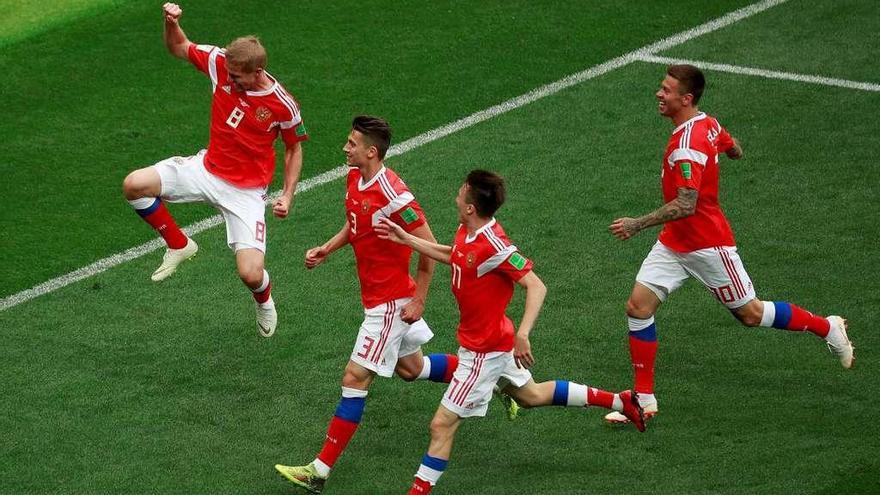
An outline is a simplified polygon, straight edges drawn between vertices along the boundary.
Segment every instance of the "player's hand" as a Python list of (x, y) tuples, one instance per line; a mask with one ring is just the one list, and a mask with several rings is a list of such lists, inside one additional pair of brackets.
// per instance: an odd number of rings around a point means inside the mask
[(318, 246), (307, 250), (305, 257), (305, 267), (308, 269), (312, 269), (316, 267), (320, 264), (326, 259), (329, 254), (329, 250), (323, 246)]
[(609, 227), (609, 231), (616, 237), (621, 240), (626, 240), (638, 233), (640, 229), (637, 220), (629, 217), (625, 217), (614, 220)]
[(405, 244), (405, 237), (407, 234), (401, 227), (386, 217), (384, 217), (379, 219), (379, 223), (373, 228), (379, 238), (402, 244)]
[(410, 325), (421, 318), (424, 311), (424, 302), (419, 299), (413, 299), (402, 308), (400, 315), (402, 320)]
[(178, 4), (172, 3), (165, 3), (163, 6), (164, 17), (166, 22), (173, 23), (177, 23), (182, 14), (182, 10)]
[(288, 217), (290, 205), (293, 199), (282, 195), (274, 201), (273, 206), (273, 214), (278, 218), (284, 218)]
[(523, 368), (528, 369), (536, 362), (532, 354), (530, 342), (528, 336), (517, 333), (515, 341), (514, 356), (515, 362), (518, 368)]

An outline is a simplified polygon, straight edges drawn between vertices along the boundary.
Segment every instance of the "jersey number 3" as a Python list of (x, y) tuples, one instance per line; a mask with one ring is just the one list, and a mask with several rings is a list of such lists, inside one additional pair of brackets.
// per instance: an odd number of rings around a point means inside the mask
[(237, 107), (236, 107), (229, 116), (226, 122), (229, 126), (236, 129), (243, 119), (245, 115), (244, 111)]

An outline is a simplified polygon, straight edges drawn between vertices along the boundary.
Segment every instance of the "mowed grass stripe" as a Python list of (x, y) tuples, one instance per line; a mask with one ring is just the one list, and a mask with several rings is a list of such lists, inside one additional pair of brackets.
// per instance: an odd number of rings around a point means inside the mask
[[(646, 55), (665, 50), (725, 27), (787, 1), (783, 0), (765, 0), (727, 14), (719, 18), (669, 37), (541, 87), (492, 107), (420, 135), (394, 146), (389, 152), (391, 158), (494, 117), (518, 108), (631, 63)], [(156, 239), (101, 260), (93, 264), (5, 298), (0, 303), (0, 312), (17, 305), (89, 277), (125, 262), (135, 259), (160, 248), (163, 244)], [(341, 167), (322, 174), (299, 185), (296, 191), (301, 192), (343, 176), (345, 169)], [(192, 235), (222, 223), (219, 214), (186, 227), (187, 232)]]

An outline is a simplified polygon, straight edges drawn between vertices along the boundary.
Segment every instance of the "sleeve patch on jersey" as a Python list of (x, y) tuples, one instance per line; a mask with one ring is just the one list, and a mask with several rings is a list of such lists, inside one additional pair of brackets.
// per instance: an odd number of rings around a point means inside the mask
[(687, 180), (690, 180), (692, 177), (692, 167), (691, 163), (687, 162), (683, 162), (680, 167), (682, 172), (682, 176)]
[(415, 222), (419, 217), (412, 207), (409, 207), (401, 213), (401, 218), (408, 224)]
[(301, 137), (307, 134), (307, 130), (304, 123), (300, 123), (296, 128), (296, 136)]
[(518, 253), (515, 253), (509, 257), (508, 262), (518, 270), (522, 270), (526, 265), (526, 259)]

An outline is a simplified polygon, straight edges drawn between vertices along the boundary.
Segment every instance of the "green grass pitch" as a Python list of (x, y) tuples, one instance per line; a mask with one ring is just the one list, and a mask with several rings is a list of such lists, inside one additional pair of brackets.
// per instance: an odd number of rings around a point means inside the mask
[[(857, 368), (845, 372), (813, 336), (742, 327), (695, 282), (687, 283), (658, 313), (657, 393), (662, 409), (645, 434), (603, 426), (601, 410), (527, 410), (517, 422), (506, 423), (496, 402), (485, 419), (464, 422), (449, 467), (434, 494), (588, 494), (639, 491), (655, 494), (864, 493), (878, 492), (880, 437), (874, 431), (880, 374), (877, 363), (878, 274), (878, 93), (708, 71), (709, 87), (701, 105), (743, 142), (746, 158), (722, 163), (722, 201), (760, 298), (794, 302), (818, 313), (846, 315), (858, 356)], [(339, 381), (362, 315), (353, 258), (348, 248), (312, 273), (303, 269), (303, 252), (334, 234), (344, 221), (340, 180), (298, 195), (290, 220), (269, 219), (268, 265), (281, 321), (272, 340), (256, 336), (252, 299), (237, 278), (222, 227), (199, 233), (200, 254), (162, 285), (148, 281), (162, 254), (155, 252), (0, 313), (0, 493), (298, 493), (274, 473), (273, 463), (304, 464), (316, 454), (339, 395)], [(175, 154), (192, 154), (207, 143), (210, 85), (202, 75), (164, 52), (160, 3), (86, 0), (29, 3), (4, 0), (0, 36), (4, 118), (0, 120), (0, 246), (3, 299), (155, 237), (121, 197), (121, 181), (129, 171)], [(312, 138), (305, 146), (304, 180), (343, 163), (341, 149), (352, 115), (371, 112), (389, 118), (397, 143), (750, 4), (749, 0), (462, 2), (242, 2), (198, 0), (184, 4), (183, 27), (193, 41), (223, 45), (235, 36), (256, 32), (268, 47), (269, 69), (299, 98)], [(421, 201), (439, 241), (450, 242), (456, 223), (453, 196), (468, 169), (495, 169), (508, 178), (509, 201), (497, 215), (549, 288), (548, 300), (533, 334), (536, 379), (567, 379), (610, 389), (629, 388), (631, 381), (623, 307), (639, 264), (655, 239), (656, 229), (621, 244), (606, 229), (616, 217), (646, 213), (660, 204), (658, 164), (671, 126), (657, 115), (653, 94), (665, 70), (661, 65), (636, 62), (389, 160)], [(658, 55), (879, 83), (880, 23), (873, 0), (792, 0)], [(444, 388), (438, 384), (378, 380), (371, 389), (362, 425), (327, 484), (325, 494), (405, 494), (428, 442), (427, 426)], [(447, 268), (438, 267), (425, 315), (436, 335), (426, 352), (453, 352), (456, 314)], [(171, 205), (181, 226), (215, 214), (208, 206)], [(509, 311), (516, 320), (523, 310), (521, 293)]]

